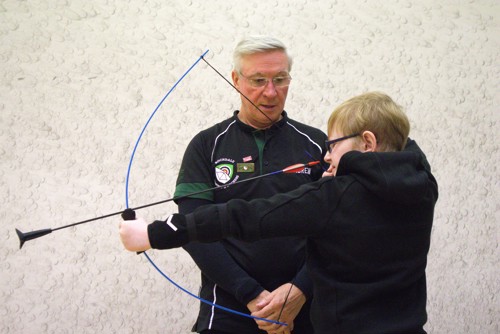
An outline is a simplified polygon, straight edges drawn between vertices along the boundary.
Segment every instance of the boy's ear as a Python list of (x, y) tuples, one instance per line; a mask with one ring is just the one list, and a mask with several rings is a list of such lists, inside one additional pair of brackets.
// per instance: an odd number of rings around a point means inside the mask
[(369, 131), (365, 131), (360, 135), (362, 136), (364, 153), (365, 152), (375, 152), (377, 148), (377, 141), (376, 137), (373, 132)]

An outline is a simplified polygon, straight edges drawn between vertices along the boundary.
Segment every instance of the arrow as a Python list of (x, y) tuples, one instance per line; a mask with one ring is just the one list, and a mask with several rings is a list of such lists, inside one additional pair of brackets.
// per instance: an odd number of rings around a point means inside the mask
[(188, 194), (159, 201), (120, 211), (89, 219), (55, 228), (42, 229), (24, 233), (17, 229), (15, 229), (20, 241), (20, 250), (25, 242), (34, 239), (44, 236), (58, 230), (64, 229), (75, 226), (103, 219), (122, 214), (124, 214), (124, 219), (129, 220), (128, 215), (132, 212), (141, 209), (161, 204), (180, 199), (215, 190), (222, 189), (238, 184), (277, 174), (288, 173), (288, 174), (301, 172), (305, 168), (319, 164), (321, 161), (314, 161), (307, 163), (300, 163), (292, 165), (280, 170), (249, 178), (222, 186), (218, 186), (194, 192)]

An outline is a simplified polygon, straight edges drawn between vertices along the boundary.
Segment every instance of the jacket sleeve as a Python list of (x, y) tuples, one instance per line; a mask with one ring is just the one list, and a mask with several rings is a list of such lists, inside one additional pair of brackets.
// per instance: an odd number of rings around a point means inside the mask
[(325, 228), (333, 211), (335, 210), (344, 188), (348, 186), (349, 182), (336, 181), (331, 177), (326, 177), (318, 181), (303, 185), (295, 190), (287, 193), (275, 195), (268, 199), (257, 199), (250, 201), (235, 199), (223, 204), (206, 205), (197, 209), (192, 213), (187, 215), (177, 214), (173, 215), (172, 223), (176, 226), (176, 231), (168, 228), (163, 224), (156, 222), (151, 225), (160, 225), (158, 229), (151, 227), (154, 231), (158, 230), (158, 236), (149, 235), (152, 247), (162, 249), (179, 247), (192, 241), (209, 242), (219, 241), (227, 237), (231, 237), (250, 242), (262, 239), (286, 236), (300, 236), (305, 237), (318, 234)]
[(294, 285), (299, 288), (306, 297), (309, 300), (313, 295), (313, 283), (307, 270), (305, 263), (303, 265), (295, 277), (294, 276), (293, 285)]
[[(245, 305), (259, 295), (264, 289), (260, 284), (238, 265), (220, 242), (204, 243), (193, 242), (182, 247), (188, 252), (199, 268), (207, 277), (218, 285), (223, 289), (231, 294), (241, 303)], [(179, 202), (179, 211), (181, 214), (190, 213), (200, 206), (212, 203), (208, 201), (193, 199), (185, 199)]]
[[(186, 215), (174, 214), (171, 221), (176, 229), (169, 228), (164, 222), (155, 222), (149, 225), (148, 232), (152, 248), (162, 249), (179, 247), (193, 241), (208, 242), (214, 242), (230, 236), (247, 241), (251, 241), (282, 236), (309, 236), (320, 235), (328, 224), (345, 190), (355, 179), (346, 177), (342, 178), (325, 177), (315, 182), (303, 185), (292, 192), (276, 195), (268, 199), (258, 199), (250, 201), (235, 199), (223, 204), (207, 205), (198, 208), (192, 213)], [(310, 296), (310, 292), (304, 280), (305, 271), (297, 275), (295, 284), (303, 291), (306, 296)], [(241, 276), (238, 284), (245, 284), (245, 277)], [(238, 292), (233, 286), (233, 291)]]

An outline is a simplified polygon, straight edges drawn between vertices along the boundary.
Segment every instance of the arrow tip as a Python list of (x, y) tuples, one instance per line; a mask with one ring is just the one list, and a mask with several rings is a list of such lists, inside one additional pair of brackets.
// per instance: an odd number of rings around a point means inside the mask
[(50, 229), (45, 229), (33, 231), (25, 233), (21, 232), (20, 230), (16, 229), (16, 232), (19, 238), (20, 242), (20, 249), (21, 249), (25, 242), (32, 239), (38, 238), (50, 233), (54, 230)]
[(16, 232), (19, 238), (20, 242), (20, 249), (21, 249), (23, 245), (26, 240), (23, 232), (19, 231), (16, 227)]

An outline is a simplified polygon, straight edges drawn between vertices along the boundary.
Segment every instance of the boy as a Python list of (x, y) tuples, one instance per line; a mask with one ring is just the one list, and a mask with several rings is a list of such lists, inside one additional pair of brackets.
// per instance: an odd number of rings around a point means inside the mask
[[(314, 297), (311, 310), (311, 317), (316, 334), (347, 333), (425, 333), (423, 327), (426, 321), (426, 286), (425, 271), (435, 204), (438, 196), (437, 184), (424, 155), (413, 140), (407, 143), (410, 125), (407, 118), (398, 105), (387, 95), (375, 91), (357, 96), (345, 102), (335, 109), (328, 122), (328, 135), (326, 160), (330, 165), (322, 179), (302, 186), (294, 191), (248, 202), (241, 200), (232, 200), (222, 205), (205, 206), (188, 215), (173, 214), (168, 220), (175, 230), (161, 220), (147, 225), (143, 219), (122, 222), (120, 228), (121, 240), (129, 251), (140, 251), (152, 248), (161, 249), (179, 247), (192, 241), (211, 242), (229, 236), (248, 241), (285, 236), (302, 236), (307, 238), (307, 265), (314, 284)], [(254, 316), (267, 316), (254, 312)]]

